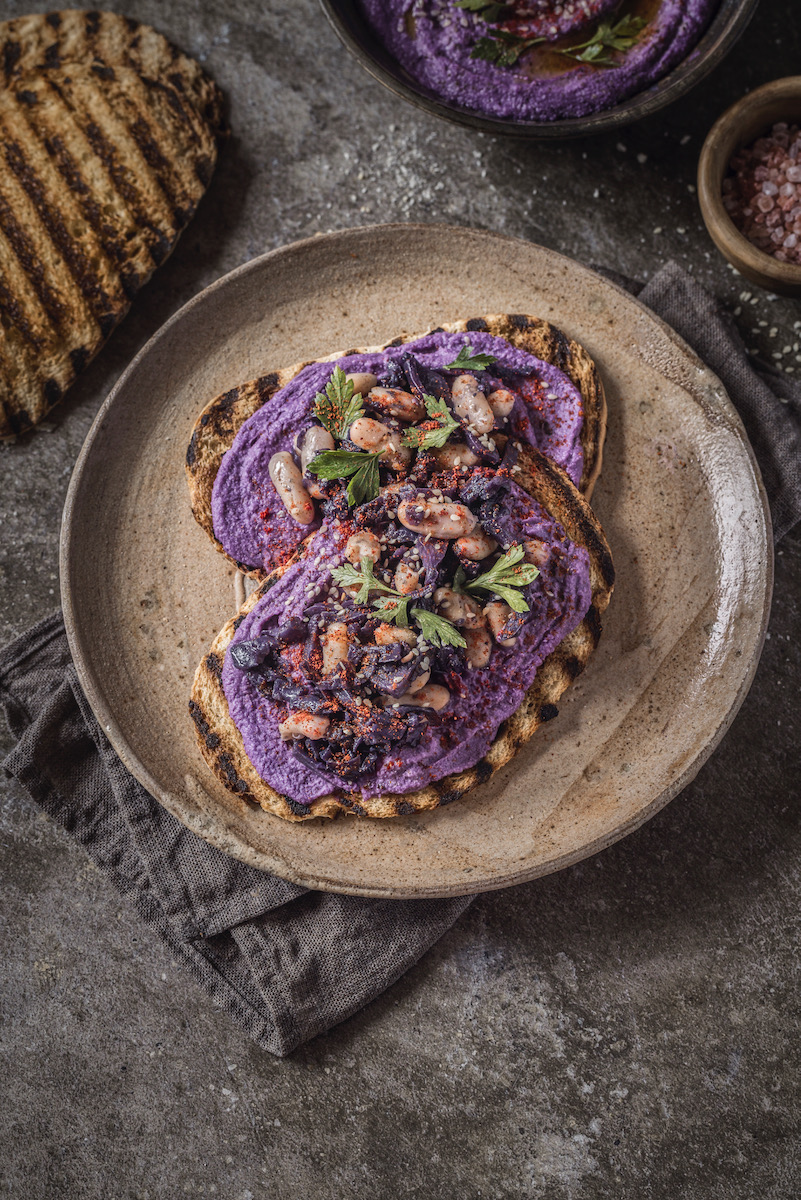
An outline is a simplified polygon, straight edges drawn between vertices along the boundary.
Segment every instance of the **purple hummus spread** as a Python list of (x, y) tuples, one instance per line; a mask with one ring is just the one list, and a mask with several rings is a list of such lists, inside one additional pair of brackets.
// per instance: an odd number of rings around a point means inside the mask
[(693, 50), (721, 0), (576, 0), (513, 0), (509, 3), (485, 3), (479, 0), (360, 0), (368, 22), (403, 68), (434, 96), (485, 115), (506, 119), (547, 121), (588, 115), (608, 108), (657, 82)]
[[(295, 408), (268, 414), (265, 452), (250, 435), (229, 451), (223, 513), (236, 519), (236, 495), (251, 496), (251, 481), (273, 477), (277, 502), (304, 515), (305, 546), (239, 624), (225, 656), (221, 678), (230, 713), (257, 773), (274, 789), (301, 806), (336, 791), (362, 796), (410, 792), (473, 765), (487, 753), (501, 723), (518, 709), (541, 664), (585, 616), (592, 602), (589, 553), (569, 539), (559, 522), (518, 483), (521, 443), (545, 440), (576, 480), (581, 476), (581, 400), (559, 372), (490, 336), (438, 334), (399, 349), (308, 367), (288, 387)], [(298, 434), (295, 457), (284, 448), (289, 428)], [(318, 391), (310, 406), (309, 387)]]
[[(304, 805), (335, 790), (356, 791), (366, 797), (387, 792), (404, 793), (474, 765), (487, 752), (501, 722), (517, 710), (541, 663), (578, 624), (591, 605), (588, 553), (567, 540), (563, 529), (528, 495), (511, 482), (505, 500), (509, 536), (542, 544), (540, 576), (524, 591), (530, 610), (511, 646), (495, 645), (484, 669), (470, 669), (453, 646), (434, 648), (420, 638), (409, 663), (389, 660), (386, 682), (372, 674), (359, 689), (335, 688), (314, 696), (302, 663), (302, 650), (316, 620), (346, 622), (353, 626), (348, 662), (357, 673), (372, 665), (368, 632), (359, 637), (359, 614), (333, 585), (330, 571), (343, 563), (349, 525), (322, 528), (311, 543), (307, 557), (291, 566), (239, 626), (225, 660), (222, 678), (229, 709), (255, 769), (275, 790)], [(282, 740), (280, 726), (292, 709), (330, 714), (329, 733), (350, 725), (365, 738), (363, 746), (319, 739)], [(422, 709), (406, 711), (402, 692), (396, 695), (378, 690), (417, 668), (448, 688), (450, 698), (443, 710)], [(276, 645), (278, 631), (295, 621), (304, 623), (303, 642), (289, 643), (268, 665), (252, 670), (238, 669), (230, 649), (262, 637)], [(343, 776), (336, 771), (337, 760), (356, 767)], [(388, 749), (371, 755), (375, 744)], [(394, 720), (399, 729), (386, 728)], [(382, 693), (388, 706), (380, 707)]]
[[(229, 451), (224, 455), (211, 493), (214, 534), (230, 557), (247, 566), (269, 570), (287, 560), (303, 539), (319, 527), (319, 520), (302, 527), (289, 515), (269, 477), (268, 464), (277, 451), (290, 451), (313, 423), (314, 399), (331, 377), (332, 363), (310, 363), (241, 427)], [(469, 335), (443, 332), (427, 335), (400, 348), (344, 357), (337, 362), (346, 373), (371, 372), (382, 379), (403, 354), (410, 353), (427, 368), (438, 369), (455, 359), (468, 336), (474, 352), (495, 356), (494, 370), (505, 374), (504, 385), (518, 398), (509, 419), (515, 436), (537, 448), (564, 468), (578, 486), (584, 466), (580, 438), (583, 416), (581, 393), (561, 370), (491, 335), (478, 332)]]

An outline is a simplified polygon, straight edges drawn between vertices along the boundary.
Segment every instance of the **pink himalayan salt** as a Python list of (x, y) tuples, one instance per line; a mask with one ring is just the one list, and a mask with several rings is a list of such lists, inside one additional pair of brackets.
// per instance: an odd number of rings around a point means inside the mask
[(801, 143), (801, 127), (778, 121), (769, 133), (739, 151), (732, 159), (722, 186), (724, 207), (737, 227), (756, 246), (779, 260), (801, 265)]

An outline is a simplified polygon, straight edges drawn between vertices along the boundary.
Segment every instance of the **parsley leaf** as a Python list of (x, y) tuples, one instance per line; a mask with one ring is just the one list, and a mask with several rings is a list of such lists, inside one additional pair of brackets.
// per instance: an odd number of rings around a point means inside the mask
[(326, 479), (338, 479), (351, 478), (346, 492), (349, 506), (353, 507), (376, 498), (380, 489), (380, 479), (378, 465), (379, 452), (370, 453), (340, 450), (324, 450), (314, 458), (307, 468), (309, 472)]
[(453, 430), (460, 428), (459, 422), (454, 419), (444, 400), (438, 400), (430, 395), (424, 395), (424, 401), (429, 417), (438, 422), (438, 429), (427, 429), (416, 427), (408, 428), (403, 435), (402, 446), (423, 450), (435, 447), (440, 448), (444, 446)]
[(482, 353), (474, 354), (472, 346), (466, 342), (461, 348), (455, 360), (444, 367), (445, 370), (473, 370), (482, 371), (496, 361), (496, 356)]
[(353, 382), (349, 380), (341, 368), (336, 366), (324, 392), (318, 392), (315, 397), (314, 406), (315, 415), (326, 430), (339, 440), (344, 438), (350, 425), (363, 414), (362, 397), (359, 393), (354, 394)]
[(465, 648), (467, 643), (463, 636), (453, 624), (445, 618), (415, 606), (412, 610), (412, 616), (415, 622), (420, 628), (423, 638), (434, 647), (449, 645)]
[[(433, 646), (451, 645), (462, 648), (466, 647), (466, 640), (453, 624), (445, 618), (418, 607), (412, 607), (411, 618), (419, 626), (422, 637)], [(402, 626), (409, 626), (409, 598), (382, 597), (372, 602), (384, 621)]]
[(373, 605), (377, 610), (383, 621), (407, 628), (409, 624), (408, 609), (409, 599), (384, 596), (373, 601)]
[(326, 479), (335, 479), (346, 478), (356, 473), (365, 463), (368, 453), (361, 451), (349, 451), (341, 450), (323, 450), (308, 465), (308, 471)]
[(601, 23), (592, 38), (585, 42), (561, 51), (561, 53), (578, 61), (595, 65), (613, 67), (618, 65), (616, 61), (608, 57), (602, 57), (606, 50), (628, 51), (636, 42), (639, 34), (647, 22), (644, 18), (636, 16), (624, 16), (614, 23), (606, 22)]
[(531, 564), (521, 563), (524, 555), (523, 547), (518, 543), (509, 548), (487, 572), (464, 585), (463, 590), (468, 593), (477, 590), (489, 591), (506, 601), (513, 610), (519, 613), (529, 611), (529, 606), (518, 589), (525, 587), (534, 581), (541, 572)]
[[(444, 618), (418, 607), (408, 610), (410, 599), (376, 578), (371, 559), (362, 559), (358, 568), (346, 563), (332, 571), (332, 578), (342, 586), (360, 587), (354, 598), (357, 604), (371, 603), (383, 620), (404, 627), (408, 626), (410, 616), (419, 627), (423, 638), (433, 646), (451, 645), (464, 648), (467, 642), (453, 624)], [(386, 594), (369, 601), (370, 593), (376, 591)]]
[(354, 598), (358, 604), (365, 604), (371, 591), (378, 591), (388, 593), (394, 596), (401, 596), (401, 594), (375, 577), (372, 560), (364, 557), (360, 562), (358, 569), (351, 564), (346, 563), (331, 572), (333, 579), (342, 586), (359, 586), (359, 591)]
[(364, 456), (367, 460), (363, 466), (353, 475), (348, 486), (347, 493), (348, 502), (350, 507), (355, 507), (372, 500), (380, 493), (380, 482), (377, 453)]
[[(332, 570), (332, 578), (343, 587), (360, 587), (354, 598), (357, 604), (368, 604), (370, 593), (377, 591), (385, 594), (370, 601), (384, 621), (404, 627), (409, 625), (409, 598), (376, 578), (371, 560), (366, 558), (361, 560), (359, 568), (347, 563)], [(464, 648), (467, 642), (453, 624), (447, 619), (415, 606), (411, 611), (411, 617), (419, 627), (423, 638), (433, 646), (451, 645)]]
[(495, 23), (508, 15), (511, 4), (496, 0), (456, 0), (456, 7), (475, 13), (489, 23)]
[(515, 65), (523, 53), (546, 40), (543, 36), (529, 39), (497, 29), (491, 36), (480, 37), (471, 51), (471, 58), (490, 62), (501, 67), (510, 67)]

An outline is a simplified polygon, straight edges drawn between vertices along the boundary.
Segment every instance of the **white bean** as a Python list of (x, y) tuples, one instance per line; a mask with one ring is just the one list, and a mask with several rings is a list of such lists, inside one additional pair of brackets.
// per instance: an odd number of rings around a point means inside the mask
[(374, 452), (380, 449), (391, 432), (390, 428), (384, 424), (371, 418), (363, 417), (357, 419), (349, 428), (348, 437), (357, 446), (365, 451)]
[(386, 414), (408, 422), (414, 422), (422, 420), (426, 415), (425, 407), (413, 394), (400, 389), (393, 388), (373, 387), (365, 398), (365, 402), (368, 406)]
[(418, 588), (420, 581), (418, 572), (413, 569), (406, 561), (402, 560), (397, 565), (394, 576), (394, 583), (395, 589), (403, 595), (407, 595)]
[(309, 525), (315, 518), (314, 503), (303, 485), (301, 471), (289, 452), (283, 451), (273, 455), (269, 463), (269, 475), (278, 494), (287, 511), (300, 525)]
[(454, 549), (461, 556), (475, 562), (482, 560), (498, 549), (498, 543), (478, 525), (473, 533), (458, 539), (454, 544)]
[(401, 472), (407, 469), (412, 457), (412, 450), (402, 445), (402, 432), (397, 430), (391, 430), (380, 449), (379, 461), (386, 464), (391, 470)]
[(354, 394), (366, 395), (372, 388), (376, 387), (378, 382), (377, 378), (374, 374), (367, 372), (358, 372), (346, 374), (346, 379), (350, 381), (353, 385)]
[(346, 544), (345, 553), (347, 560), (357, 567), (365, 558), (374, 563), (378, 562), (381, 556), (381, 544), (376, 535), (369, 531), (364, 530), (351, 535)]
[(418, 693), (427, 685), (430, 678), (431, 672), (428, 669), (416, 677), (409, 685), (408, 694), (414, 695)]
[(417, 642), (417, 635), (411, 628), (405, 627), (398, 627), (387, 623), (383, 623), (377, 627), (374, 635), (374, 639), (377, 645), (388, 645), (397, 642), (401, 642), (411, 646), (416, 646)]
[(484, 608), (484, 613), (494, 638), (499, 645), (506, 647), (515, 645), (517, 638), (513, 637), (499, 640), (498, 635), (514, 611), (503, 601), (498, 600), (488, 603)]
[(383, 423), (366, 417), (357, 419), (350, 427), (348, 435), (351, 441), (364, 450), (379, 453), (381, 462), (385, 463), (393, 470), (399, 471), (405, 470), (411, 459), (411, 450), (402, 446), (402, 431), (392, 429)]
[(286, 741), (295, 738), (307, 737), (313, 740), (317, 740), (325, 736), (331, 722), (328, 717), (301, 711), (295, 713), (290, 712), (287, 717), (278, 727), (281, 738)]
[(307, 472), (309, 464), (319, 454), (326, 450), (333, 450), (335, 445), (333, 436), (321, 426), (311, 426), (304, 436), (300, 451), (301, 471), (304, 476)]
[(419, 499), (401, 501), (397, 511), (398, 519), (406, 527), (416, 532), (444, 539), (454, 539), (471, 533), (478, 521), (468, 507), (460, 503)]
[(475, 465), (479, 462), (479, 458), (466, 444), (458, 443), (450, 443), (440, 448), (433, 448), (431, 452), (438, 466), (445, 470), (449, 470), (460, 467), (469, 467)]
[(486, 628), (476, 629), (465, 628), (462, 633), (467, 643), (466, 652), (467, 662), (471, 668), (479, 669), (485, 667), (489, 662), (492, 651), (492, 640)]
[(501, 421), (505, 420), (511, 412), (515, 401), (515, 396), (511, 391), (502, 388), (494, 391), (487, 396), (487, 400), (497, 421)]
[(412, 705), (431, 708), (438, 712), (447, 705), (450, 699), (450, 693), (444, 686), (433, 684), (426, 684), (417, 691), (405, 693), (392, 703), (402, 705)]
[(478, 435), (487, 433), (493, 429), (495, 421), (494, 413), (474, 376), (467, 374), (461, 374), (451, 384), (454, 411), (458, 417), (463, 418)]
[(471, 597), (447, 587), (439, 587), (434, 593), (433, 600), (436, 611), (459, 628), (476, 629), (483, 627), (487, 622), (479, 604)]
[(533, 564), (540, 568), (546, 565), (550, 556), (550, 551), (547, 543), (537, 539), (529, 539), (523, 541), (524, 556), (525, 561)]
[(341, 622), (332, 622), (321, 636), (323, 657), (322, 673), (325, 677), (332, 672), (338, 663), (347, 660), (349, 643), (347, 626)]

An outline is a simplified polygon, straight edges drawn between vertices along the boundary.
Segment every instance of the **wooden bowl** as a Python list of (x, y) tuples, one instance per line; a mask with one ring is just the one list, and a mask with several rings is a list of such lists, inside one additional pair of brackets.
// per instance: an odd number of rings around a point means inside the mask
[(703, 219), (716, 246), (734, 267), (749, 281), (769, 290), (788, 295), (801, 295), (801, 266), (777, 260), (754, 245), (737, 228), (722, 203), (722, 183), (732, 156), (741, 148), (750, 144), (779, 121), (801, 122), (801, 76), (792, 76), (770, 82), (748, 94), (728, 109), (712, 127), (703, 145), (698, 168), (698, 194)]
[(585, 116), (547, 121), (520, 121), (489, 116), (444, 99), (426, 88), (409, 74), (388, 51), (365, 19), (358, 0), (319, 0), (334, 30), (344, 45), (370, 74), (392, 92), (420, 109), (449, 121), (492, 135), (505, 135), (528, 140), (564, 139), (604, 133), (646, 118), (681, 97), (719, 65), (745, 30), (756, 9), (758, 0), (722, 0), (703, 35), (692, 51), (665, 76), (614, 106)]

